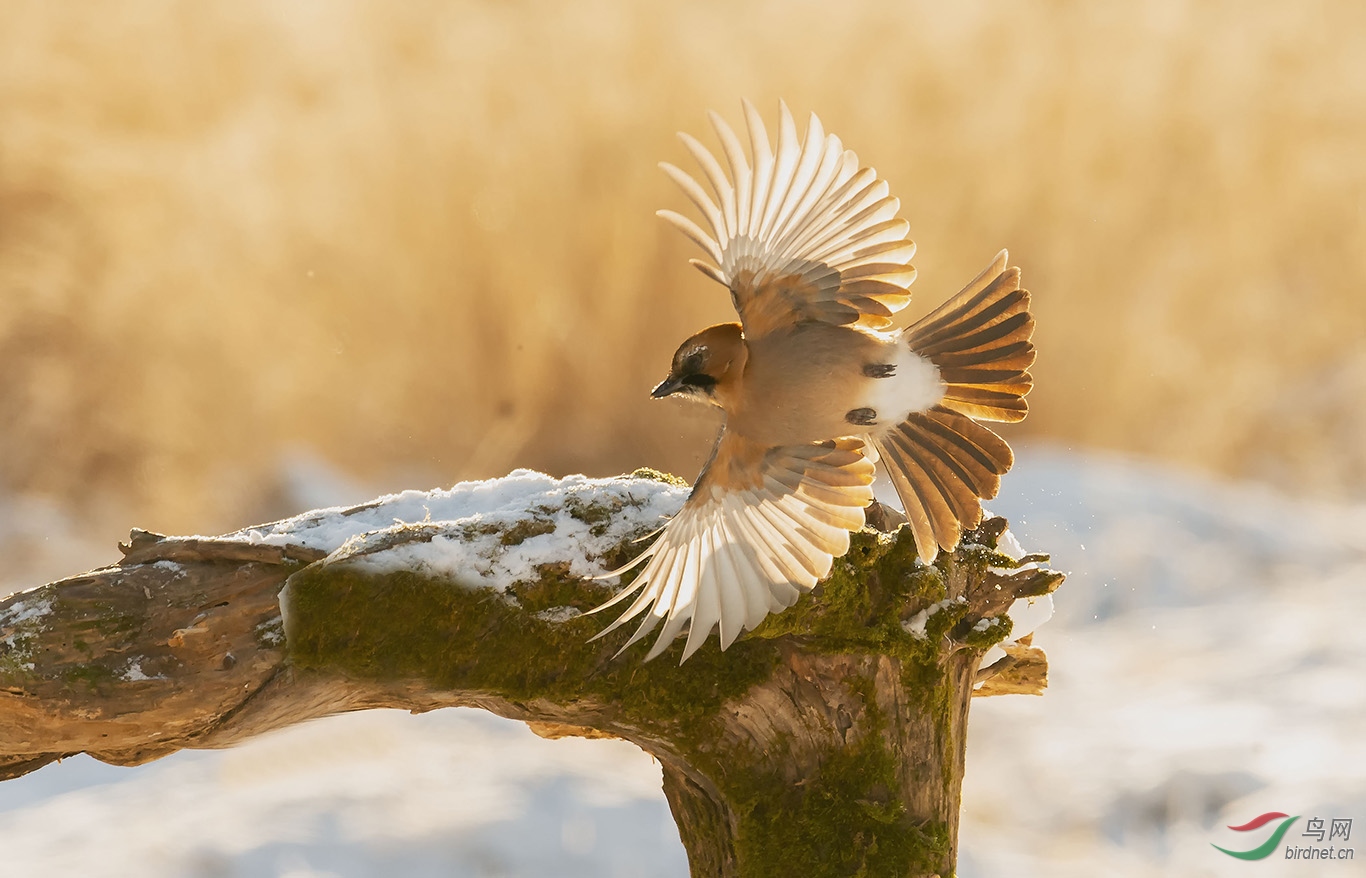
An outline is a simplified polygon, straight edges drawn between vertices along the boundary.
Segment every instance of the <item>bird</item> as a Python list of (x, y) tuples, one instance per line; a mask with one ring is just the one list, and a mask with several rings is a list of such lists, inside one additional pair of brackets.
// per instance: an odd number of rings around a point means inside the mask
[(688, 628), (680, 665), (718, 628), (721, 650), (814, 588), (850, 546), (850, 535), (864, 526), (877, 466), (881, 466), (902, 503), (920, 560), (928, 565), (982, 520), (981, 500), (994, 497), (1014, 458), (1009, 445), (982, 421), (1017, 422), (1025, 418), (1035, 356), (1030, 298), (1004, 249), (957, 294), (905, 329), (893, 328), (893, 316), (910, 302), (915, 245), (888, 185), (812, 113), (803, 138), (784, 102), (774, 143), (753, 103), (742, 101), (750, 149), (718, 113), (708, 113), (726, 164), (686, 132), (678, 136), (700, 169), (703, 182), (667, 161), (659, 165), (701, 213), (701, 224), (671, 209), (656, 212), (705, 252), (690, 264), (728, 289), (739, 319), (700, 330), (677, 347), (667, 376), (651, 391), (652, 398), (680, 397), (720, 408), (725, 418), (717, 442), (683, 506), (642, 553), (611, 576), (645, 565), (630, 585), (590, 613), (633, 601), (597, 638), (644, 616), (618, 656), (662, 625), (646, 662), (663, 653)]

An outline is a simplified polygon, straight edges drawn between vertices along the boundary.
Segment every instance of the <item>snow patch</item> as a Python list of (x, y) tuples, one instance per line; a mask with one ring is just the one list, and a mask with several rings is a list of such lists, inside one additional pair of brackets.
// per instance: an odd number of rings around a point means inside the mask
[(32, 601), (18, 601), (0, 613), (0, 628), (15, 628), (34, 622), (51, 612), (52, 606), (51, 601), (47, 599), (36, 599)]
[(165, 675), (148, 675), (143, 671), (140, 658), (136, 658), (129, 661), (121, 676), (126, 681), (137, 682), (144, 681), (165, 679)]
[(567, 606), (553, 607), (534, 614), (534, 617), (539, 620), (556, 624), (565, 622), (582, 614), (578, 608)]
[(272, 647), (283, 644), (285, 640), (283, 616), (261, 623), (255, 630), (255, 634), (259, 642), (267, 646)]
[[(999, 553), (1018, 561), (1025, 557), (1027, 553), (1023, 548), (1014, 534), (1008, 528), (1001, 533), (997, 541), (996, 548)], [(1006, 575), (1026, 570), (1037, 569), (1039, 565), (1032, 561), (1012, 568), (989, 568), (994, 572)], [(984, 509), (984, 517), (992, 517), (992, 513)]]
[[(1016, 644), (1020, 639), (1032, 634), (1041, 626), (1054, 616), (1054, 605), (1052, 595), (1044, 595), (1038, 597), (1022, 598), (1016, 599), (1008, 609), (1006, 614), (1012, 621), (1010, 640), (1006, 641), (1004, 645)], [(1001, 644), (990, 647), (984, 654), (980, 663), (980, 667), (987, 667), (1007, 655)]]
[(931, 616), (953, 604), (957, 603), (964, 604), (968, 602), (962, 595), (952, 598), (947, 598), (932, 605), (916, 613), (909, 619), (902, 622), (903, 629), (912, 635), (922, 640), (927, 639), (926, 624)]
[(169, 571), (175, 574), (176, 578), (180, 578), (186, 575), (184, 568), (180, 563), (173, 561), (164, 559), (156, 561), (151, 564), (152, 567)]
[[(349, 559), (379, 573), (405, 569), (454, 578), (466, 585), (503, 591), (516, 582), (536, 580), (543, 565), (567, 565), (569, 575), (592, 578), (605, 572), (598, 559), (641, 530), (654, 528), (681, 508), (689, 489), (661, 482), (625, 476), (593, 479), (577, 474), (560, 479), (522, 468), (503, 478), (459, 483), (448, 490), (410, 491), (387, 495), (360, 506), (317, 510), (268, 525), (245, 529), (224, 538), (255, 544), (303, 546), (328, 552), (330, 560)], [(414, 540), (413, 527), (425, 530)]]
[(31, 660), (31, 648), (36, 632), (41, 630), (42, 619), (52, 611), (51, 601), (43, 597), (25, 601), (18, 601), (0, 613), (0, 657), (12, 667), (21, 670), (33, 670), (35, 665)]

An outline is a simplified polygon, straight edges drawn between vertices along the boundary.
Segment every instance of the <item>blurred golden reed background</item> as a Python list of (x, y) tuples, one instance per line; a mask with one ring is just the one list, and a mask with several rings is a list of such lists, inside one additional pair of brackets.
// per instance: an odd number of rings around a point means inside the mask
[(267, 511), (262, 499), (283, 450), (306, 447), (343, 470), (390, 489), (498, 475), (518, 466), (606, 475), (646, 464), (695, 475), (716, 425), (699, 411), (646, 398), (682, 337), (731, 315), (725, 292), (685, 265), (693, 246), (651, 214), (685, 203), (655, 164), (686, 159), (675, 130), (710, 136), (704, 110), (715, 107), (737, 123), (740, 97), (754, 99), (771, 123), (781, 96), (801, 118), (811, 110), (893, 184), (920, 248), (912, 319), (940, 302), (1007, 245), (1035, 296), (1040, 354), (1031, 418), (1008, 437), (1137, 452), (1302, 491), (1361, 495), (1366, 478), (1366, 5), (1256, 2), (1048, 3), (609, 2), (120, 3), (113, 5), (6, 3), (0, 50), (0, 490), (52, 494), (86, 511), (116, 507), (127, 524), (177, 531), (229, 529)]

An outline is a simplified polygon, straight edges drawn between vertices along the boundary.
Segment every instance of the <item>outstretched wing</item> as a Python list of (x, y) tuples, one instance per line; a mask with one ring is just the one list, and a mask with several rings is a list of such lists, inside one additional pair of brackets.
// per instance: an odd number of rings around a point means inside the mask
[(800, 143), (790, 110), (783, 103), (775, 153), (759, 113), (747, 100), (744, 104), (751, 150), (749, 159), (733, 130), (715, 112), (709, 115), (721, 142), (730, 175), (701, 143), (687, 134), (678, 135), (700, 166), (712, 195), (692, 177), (668, 162), (660, 165), (702, 212), (706, 228), (671, 210), (658, 213), (700, 246), (713, 261), (692, 260), (692, 264), (730, 289), (747, 337), (756, 338), (778, 328), (805, 320), (880, 329), (891, 325), (891, 315), (908, 305), (915, 270), (909, 263), (915, 251), (906, 220), (897, 218), (899, 200), (888, 195), (889, 187), (871, 168), (860, 168), (856, 154), (844, 148), (838, 136), (826, 134), (814, 113), (810, 118), (804, 142)]
[(629, 588), (592, 612), (611, 607), (635, 595), (634, 601), (598, 638), (644, 613), (644, 619), (623, 650), (650, 634), (663, 621), (663, 629), (645, 660), (660, 655), (690, 622), (690, 628), (682, 659), (686, 660), (719, 624), (723, 651), (743, 630), (756, 628), (768, 614), (791, 606), (829, 572), (834, 559), (849, 550), (850, 532), (864, 525), (864, 507), (872, 500), (873, 464), (864, 457), (862, 440), (849, 437), (815, 444), (766, 448), (727, 430), (685, 504), (654, 543), (628, 567), (648, 562)]

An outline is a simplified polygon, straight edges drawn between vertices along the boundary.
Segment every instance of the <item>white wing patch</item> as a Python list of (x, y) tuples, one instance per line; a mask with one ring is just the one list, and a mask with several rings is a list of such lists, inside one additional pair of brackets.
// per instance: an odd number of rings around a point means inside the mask
[(713, 262), (691, 261), (704, 273), (732, 289), (744, 319), (749, 297), (761, 292), (767, 281), (782, 277), (809, 291), (805, 305), (811, 316), (839, 324), (856, 322), (873, 329), (890, 326), (890, 316), (907, 304), (915, 270), (909, 263), (916, 246), (908, 239), (909, 223), (896, 217), (900, 200), (889, 196), (889, 186), (870, 168), (860, 168), (857, 156), (833, 134), (827, 135), (814, 113), (801, 143), (791, 113), (783, 103), (775, 153), (759, 113), (747, 100), (744, 106), (749, 133), (750, 157), (729, 125), (714, 112), (709, 115), (722, 145), (730, 176), (709, 150), (689, 134), (678, 135), (700, 166), (711, 194), (695, 179), (669, 162), (660, 164), (702, 213), (706, 228), (670, 209), (658, 213), (701, 247)]
[(728, 488), (704, 475), (687, 503), (652, 546), (619, 573), (648, 561), (629, 588), (592, 612), (611, 607), (635, 595), (634, 601), (598, 638), (644, 613), (644, 617), (623, 651), (664, 624), (646, 660), (659, 656), (689, 624), (682, 660), (692, 655), (718, 625), (723, 651), (745, 630), (755, 629), (767, 615), (788, 608), (829, 573), (834, 559), (849, 550), (850, 532), (864, 525), (864, 508), (872, 499), (873, 464), (862, 457), (860, 440), (848, 439), (817, 445), (776, 448), (768, 451), (758, 484), (744, 489)]

